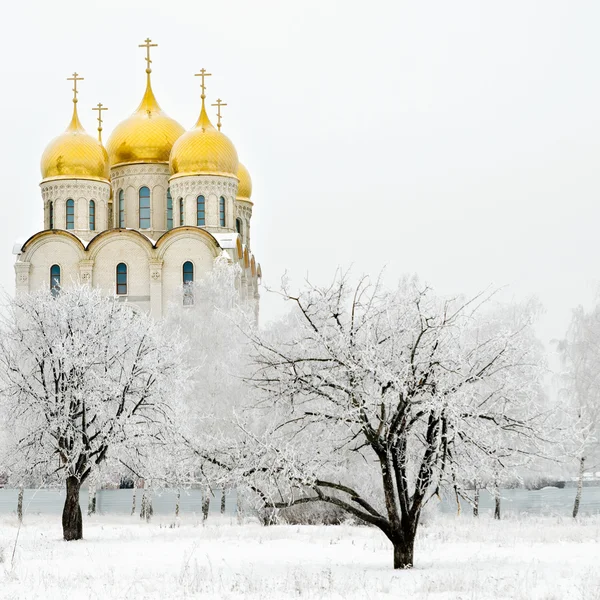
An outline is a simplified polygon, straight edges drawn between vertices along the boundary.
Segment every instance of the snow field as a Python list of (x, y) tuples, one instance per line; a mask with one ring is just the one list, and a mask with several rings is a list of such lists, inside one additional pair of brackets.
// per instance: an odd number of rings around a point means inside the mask
[(2, 553), (0, 597), (4, 599), (121, 598), (149, 599), (200, 598), (276, 600), (301, 597), (310, 598), (445, 600), (600, 600), (600, 516), (574, 521), (568, 518), (534, 517), (494, 521), (487, 517), (476, 519), (437, 516), (421, 527), (417, 541), (414, 570), (401, 572), (391, 569), (391, 546), (377, 529), (357, 526), (263, 526), (253, 523), (239, 525), (235, 520), (215, 517), (203, 525), (199, 519), (184, 519), (174, 528), (172, 519), (157, 518), (148, 525), (138, 518), (100, 516), (84, 520), (84, 541), (63, 542), (59, 517), (27, 517), (20, 531), (13, 565), (10, 560), (18, 527), (15, 518), (0, 520), (0, 545)]

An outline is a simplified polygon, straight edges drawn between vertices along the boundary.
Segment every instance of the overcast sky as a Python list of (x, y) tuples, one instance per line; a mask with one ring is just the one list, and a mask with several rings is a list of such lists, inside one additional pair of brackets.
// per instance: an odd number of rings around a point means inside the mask
[[(600, 119), (600, 2), (563, 0), (483, 2), (479, 1), (261, 1), (43, 1), (11, 2), (5, 11), (0, 39), (2, 202), (5, 210), (0, 225), (0, 285), (11, 291), (14, 286), (12, 243), (42, 229), (39, 161), (45, 145), (69, 124), (71, 84), (64, 79), (75, 70), (83, 76), (79, 107), (83, 125), (93, 134), (96, 125), (91, 107), (101, 100), (107, 107), (104, 135), (136, 108), (144, 90), (144, 50), (137, 47), (147, 36), (160, 45), (153, 53), (153, 88), (163, 109), (189, 129), (199, 112), (199, 80), (193, 76), (203, 66), (214, 75), (207, 80), (208, 100), (224, 99), (224, 132), (232, 139), (254, 182), (252, 245), (268, 284), (276, 284), (285, 269), (298, 281), (307, 274), (318, 283), (330, 280), (337, 265), (354, 265), (355, 273), (376, 273), (386, 265), (388, 279), (414, 272), (442, 293), (473, 292), (489, 285), (506, 286), (516, 298), (536, 294), (548, 310), (540, 328), (545, 339), (562, 335), (572, 306), (589, 303), (599, 279)], [(263, 316), (279, 311), (277, 301), (263, 297)]]

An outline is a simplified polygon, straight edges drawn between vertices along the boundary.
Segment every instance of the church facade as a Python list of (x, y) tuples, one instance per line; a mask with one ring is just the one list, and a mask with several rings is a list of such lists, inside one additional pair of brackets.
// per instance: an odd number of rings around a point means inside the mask
[(147, 81), (145, 93), (137, 110), (114, 129), (104, 146), (101, 140), (102, 124), (102, 104), (98, 105), (99, 122), (98, 139), (86, 133), (79, 119), (77, 108), (77, 73), (70, 80), (74, 82), (73, 115), (67, 130), (50, 142), (41, 159), (41, 192), (44, 209), (44, 228), (16, 248), (16, 291), (21, 294), (45, 288), (54, 293), (74, 282), (87, 283), (120, 300), (131, 302), (158, 318), (163, 316), (171, 302), (186, 302), (185, 284), (200, 280), (220, 256), (240, 266), (238, 286), (242, 298), (258, 304), (261, 269), (250, 249), (250, 233), (253, 204), (251, 179), (247, 169), (239, 162), (235, 146), (220, 130), (220, 99), (217, 128), (212, 125), (205, 108), (205, 69), (200, 74), (202, 85), (200, 115), (194, 127), (187, 131), (161, 109), (154, 95), (151, 84), (150, 40), (146, 40)]

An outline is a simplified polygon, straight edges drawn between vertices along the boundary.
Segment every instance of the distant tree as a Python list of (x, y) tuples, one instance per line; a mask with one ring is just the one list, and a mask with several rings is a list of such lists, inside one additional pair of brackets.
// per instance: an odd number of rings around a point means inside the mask
[(571, 322), (565, 338), (557, 344), (563, 367), (561, 375), (561, 393), (565, 406), (564, 412), (569, 416), (572, 435), (571, 444), (571, 454), (576, 460), (578, 464), (577, 490), (572, 515), (577, 518), (582, 496), (584, 475), (586, 467), (594, 472), (600, 463), (600, 303), (587, 313), (581, 306), (573, 311)]
[(402, 281), (396, 290), (387, 291), (365, 279), (352, 288), (346, 276), (339, 274), (329, 287), (309, 286), (297, 296), (284, 288), (281, 295), (295, 307), (293, 314), (270, 332), (253, 334), (255, 373), (248, 379), (260, 396), (237, 424), (246, 435), (234, 451), (222, 452), (221, 462), (237, 466), (239, 476), (269, 506), (278, 508), (313, 502), (328, 502), (381, 529), (393, 545), (394, 568), (412, 568), (415, 537), (424, 506), (446, 484), (454, 488), (472, 480), (482, 461), (498, 472), (504, 471), (506, 455), (537, 452), (546, 418), (539, 405), (539, 347), (532, 330), (532, 311), (526, 307), (514, 312), (519, 318), (506, 319), (493, 308), (492, 295), (481, 295), (469, 300), (440, 298), (413, 280)]
[(79, 498), (80, 487), (97, 466), (111, 458), (117, 460), (121, 451), (142, 454), (144, 447), (168, 442), (167, 432), (185, 375), (181, 368), (181, 344), (143, 313), (85, 286), (76, 286), (62, 291), (55, 297), (46, 292), (20, 296), (8, 302), (6, 314), (0, 323), (0, 408), (6, 425), (10, 429), (12, 443), (7, 449), (5, 461), (13, 472), (44, 472), (60, 476), (66, 485), (66, 497), (62, 517), (64, 540), (82, 539), (83, 529)]

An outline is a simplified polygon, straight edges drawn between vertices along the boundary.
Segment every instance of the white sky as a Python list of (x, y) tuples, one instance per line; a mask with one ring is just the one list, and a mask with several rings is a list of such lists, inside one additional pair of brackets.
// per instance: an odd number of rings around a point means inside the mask
[[(67, 126), (71, 111), (69, 75), (75, 70), (83, 75), (79, 107), (84, 126), (93, 133), (96, 125), (91, 107), (101, 100), (110, 109), (105, 115), (105, 140), (114, 126), (136, 108), (144, 89), (144, 50), (136, 47), (148, 36), (160, 45), (153, 53), (153, 87), (163, 110), (190, 128), (199, 110), (199, 80), (192, 75), (205, 66), (214, 75), (207, 80), (208, 100), (224, 99), (224, 131), (234, 142), (255, 183), (252, 247), (262, 265), (266, 283), (276, 285), (285, 268), (298, 281), (307, 274), (317, 282), (328, 282), (338, 264), (375, 275), (386, 264), (388, 279), (415, 272), (443, 293), (473, 292), (489, 285), (507, 285), (516, 298), (536, 293), (547, 309), (541, 328), (544, 339), (562, 335), (572, 306), (590, 301), (598, 279), (598, 249), (600, 134), (600, 3), (592, 1), (362, 1), (305, 0), (294, 2), (251, 0), (209, 2), (106, 0), (102, 2), (36, 0), (5, 5), (0, 47), (2, 200), (5, 212), (0, 224), (0, 285), (11, 291), (14, 285), (12, 246), (16, 238), (27, 237), (42, 227), (39, 160), (46, 144)], [(279, 311), (278, 301), (263, 296), (262, 313), (265, 318)]]

